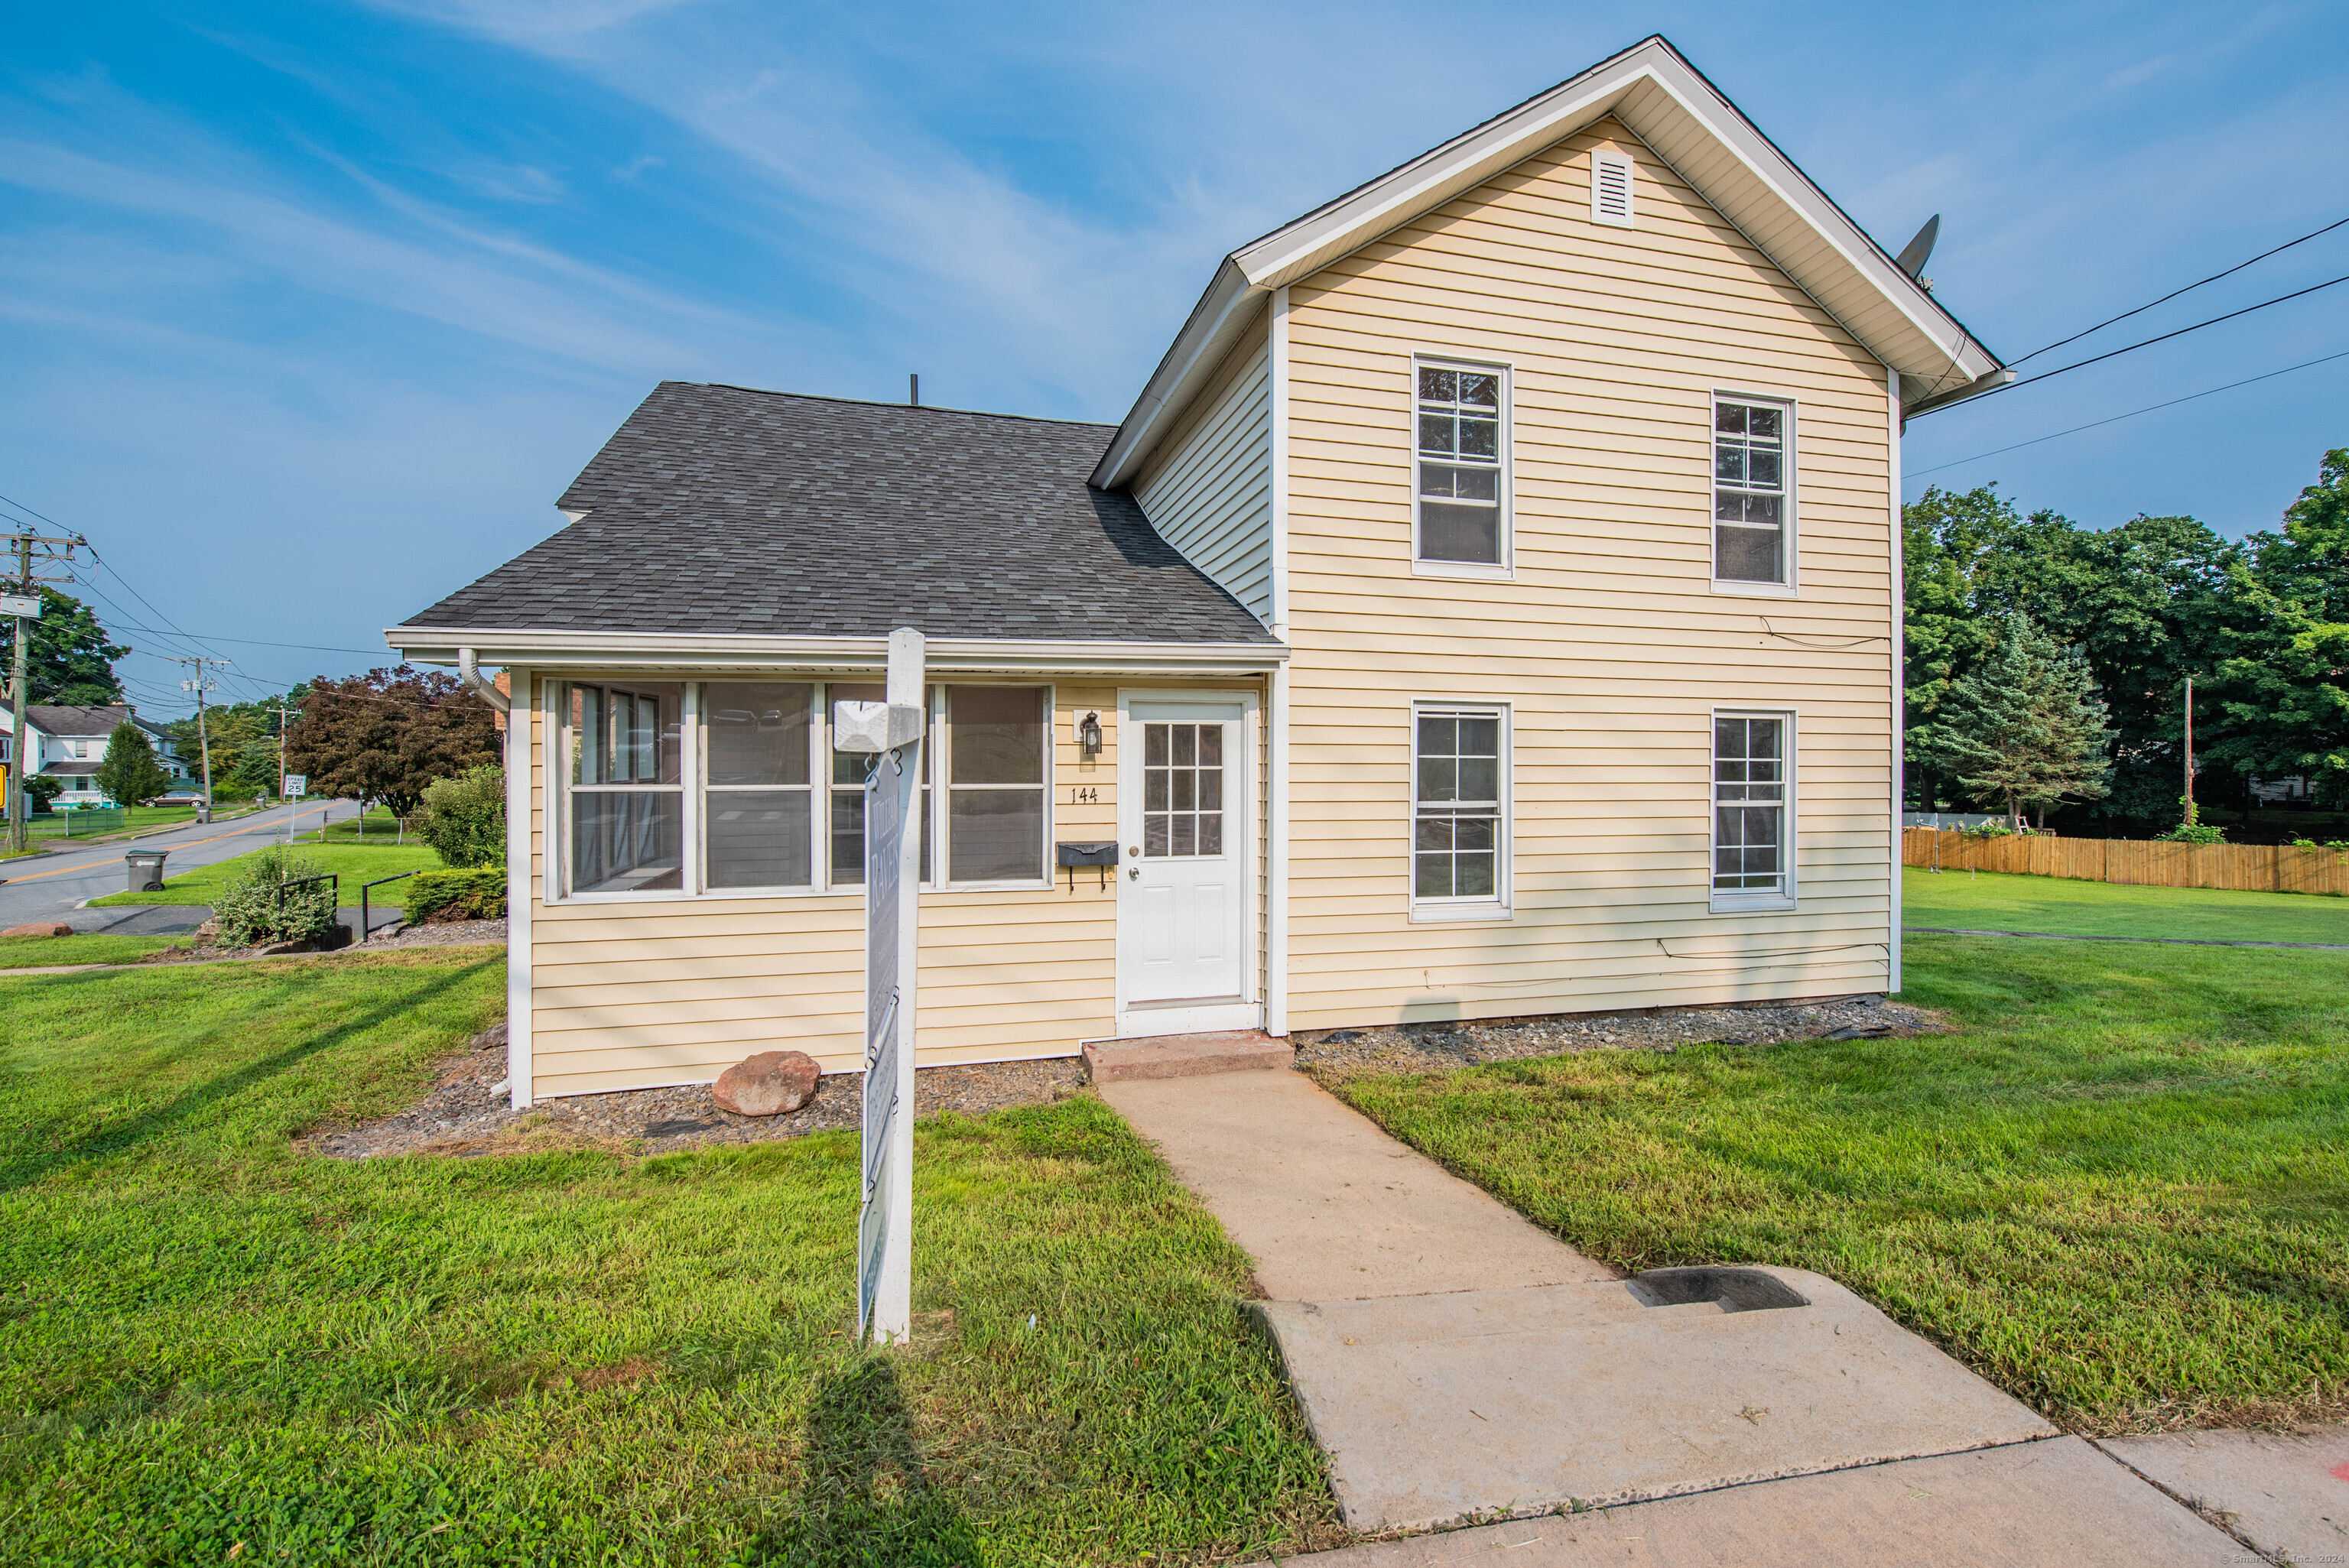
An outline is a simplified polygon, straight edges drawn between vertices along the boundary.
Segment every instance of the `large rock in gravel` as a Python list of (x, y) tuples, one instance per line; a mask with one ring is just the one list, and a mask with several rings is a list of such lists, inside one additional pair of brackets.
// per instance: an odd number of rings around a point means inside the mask
[(48, 937), (62, 937), (73, 934), (73, 929), (69, 924), (57, 922), (37, 922), (13, 926), (0, 931), (0, 938)]
[(714, 1084), (713, 1098), (719, 1108), (733, 1114), (763, 1117), (788, 1113), (802, 1109), (813, 1095), (820, 1074), (818, 1065), (807, 1055), (794, 1051), (772, 1051), (757, 1054), (725, 1070)]

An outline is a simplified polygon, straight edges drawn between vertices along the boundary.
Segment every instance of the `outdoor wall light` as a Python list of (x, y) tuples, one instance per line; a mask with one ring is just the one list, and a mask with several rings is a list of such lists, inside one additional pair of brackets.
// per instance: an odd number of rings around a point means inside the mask
[(1098, 758), (1102, 748), (1102, 732), (1098, 711), (1088, 711), (1078, 723), (1077, 737), (1081, 753), (1086, 758)]

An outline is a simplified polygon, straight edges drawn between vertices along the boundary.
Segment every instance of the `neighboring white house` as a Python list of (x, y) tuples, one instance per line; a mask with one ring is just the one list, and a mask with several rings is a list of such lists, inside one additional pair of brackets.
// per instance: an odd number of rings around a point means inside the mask
[[(160, 762), (175, 781), (189, 778), (189, 769), (177, 754), (176, 742), (163, 727), (140, 717), (128, 705), (82, 706), (32, 704), (26, 707), (28, 769), (31, 774), (57, 779), (64, 786), (57, 803), (74, 807), (109, 804), (92, 781), (114, 729), (125, 722), (136, 723), (152, 740)], [(16, 763), (12, 754), (15, 714), (0, 704), (0, 765), (13, 770)]]

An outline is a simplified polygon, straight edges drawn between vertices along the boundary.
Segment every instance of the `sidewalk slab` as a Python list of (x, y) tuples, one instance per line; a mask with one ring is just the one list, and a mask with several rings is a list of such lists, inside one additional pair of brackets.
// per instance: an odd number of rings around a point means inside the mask
[(2216, 1517), (2262, 1551), (2300, 1564), (2349, 1562), (2349, 1426), (2333, 1425), (2286, 1434), (2220, 1430), (2099, 1439), (2099, 1447), (2170, 1492)]
[(1105, 1083), (1099, 1091), (1168, 1161), (1183, 1182), (1204, 1201), (1235, 1242), (1257, 1260), (1256, 1279), (1268, 1296), (1319, 1302), (1615, 1280), (1614, 1274), (1392, 1138), (1297, 1072), (1278, 1072)]
[(2237, 1542), (2075, 1438), (2060, 1438), (1961, 1454), (1919, 1459), (1565, 1516), (1552, 1516), (1286, 1559), (1291, 1568), (1879, 1568), (1893, 1563), (1907, 1568), (2209, 1568), (2252, 1560)]
[(1285, 1069), (1294, 1066), (1295, 1049), (1287, 1042), (1252, 1029), (1085, 1042), (1080, 1049), (1091, 1080), (1095, 1086), (1122, 1081), (1195, 1077), (1236, 1071)]
[(1830, 1280), (1801, 1270), (1753, 1269), (1790, 1287), (1807, 1305), (1726, 1312), (1717, 1301), (1650, 1307), (1624, 1283), (1333, 1303), (1260, 1302), (1252, 1308), (1271, 1329), (1312, 1434), (1329, 1457), (1331, 1487), (1346, 1525), (1360, 1531), (1441, 1527), (1466, 1518), (1629, 1502), (1774, 1479), (2054, 1437), (2049, 1422)]

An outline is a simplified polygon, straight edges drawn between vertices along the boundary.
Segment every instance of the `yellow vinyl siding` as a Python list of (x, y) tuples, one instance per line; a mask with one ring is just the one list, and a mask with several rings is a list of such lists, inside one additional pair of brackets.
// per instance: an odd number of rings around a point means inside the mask
[[(537, 1098), (712, 1080), (727, 1067), (761, 1049), (802, 1049), (830, 1073), (862, 1068), (864, 900), (860, 890), (775, 896), (533, 903), (532, 993), (533, 1090)], [(1114, 1033), (1116, 882), (1082, 870), (1073, 880), (1057, 871), (1050, 889), (932, 890), (922, 893), (916, 1062), (922, 1066), (1072, 1056), (1080, 1041)], [(1260, 681), (1038, 677), (1054, 687), (1050, 834), (1054, 840), (1101, 841), (1116, 837), (1119, 686), (1260, 691)], [(533, 888), (544, 887), (544, 745), (533, 748)], [(1098, 758), (1081, 758), (1074, 727), (1084, 712), (1099, 712), (1105, 743)], [(875, 672), (816, 677), (870, 683)], [(1096, 790), (1096, 801), (1075, 800), (1079, 789)]]
[(1261, 311), (1131, 488), (1155, 531), (1202, 572), (1268, 624), (1271, 619), (1271, 541), (1270, 407), (1268, 319)]
[[(1525, 163), (1290, 289), (1291, 1026), (1822, 995), (1882, 988), (1889, 966), (1891, 562), (1885, 370), (1642, 146), (1610, 122)], [(1411, 728), (1413, 699), (1506, 701), (1513, 710), (1513, 913), (1473, 924), (1411, 920)], [(1513, 372), (1514, 571), (1504, 580), (1416, 573), (1412, 552), (1413, 357), (1420, 353), (1509, 363)], [(1796, 714), (1796, 909), (1713, 913), (1710, 890), (1712, 710), (1731, 706)], [(1711, 587), (1711, 408), (1716, 390), (1795, 398), (1798, 596), (1718, 594)], [(1588, 152), (1599, 144), (1635, 159), (1637, 227), (1589, 223)]]

